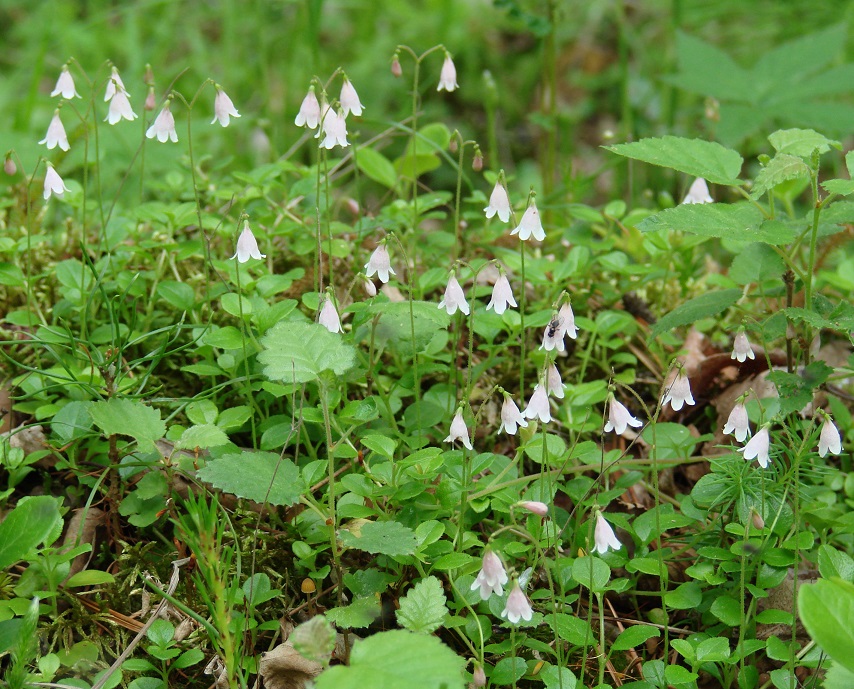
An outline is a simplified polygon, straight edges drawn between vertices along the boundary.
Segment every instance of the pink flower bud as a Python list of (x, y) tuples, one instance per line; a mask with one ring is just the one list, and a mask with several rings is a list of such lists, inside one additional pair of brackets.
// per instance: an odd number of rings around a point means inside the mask
[(11, 156), (7, 156), (4, 163), (4, 171), (7, 175), (12, 176), (16, 174), (17, 168), (15, 163)]
[(394, 77), (398, 78), (402, 76), (402, 67), (396, 55), (393, 59), (391, 66), (391, 72)]

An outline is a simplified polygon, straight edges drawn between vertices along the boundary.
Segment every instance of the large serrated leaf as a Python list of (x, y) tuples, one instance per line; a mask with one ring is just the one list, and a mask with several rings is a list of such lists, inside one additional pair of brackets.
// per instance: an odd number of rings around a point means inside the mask
[(734, 288), (710, 292), (690, 300), (681, 305), (666, 315), (655, 324), (650, 333), (650, 338), (654, 338), (662, 333), (679, 326), (691, 324), (700, 319), (719, 314), (736, 303), (742, 294), (742, 290)]
[(163, 437), (166, 432), (166, 425), (161, 419), (160, 411), (145, 405), (141, 402), (128, 399), (112, 398), (106, 401), (95, 402), (87, 409), (95, 425), (107, 436), (116, 435), (132, 436), (137, 441), (142, 449), (151, 450), (155, 448), (155, 441)]
[(658, 138), (647, 138), (636, 142), (613, 145), (605, 148), (619, 155), (669, 168), (697, 177), (703, 177), (709, 182), (727, 185), (740, 185), (738, 178), (743, 161), (740, 154), (717, 143), (698, 139), (690, 139), (672, 136)]
[(295, 504), (306, 489), (298, 468), (290, 459), (283, 458), (274, 453), (249, 451), (237, 454), (226, 454), (210, 461), (197, 472), (199, 478), (226, 492), (260, 503), (266, 500), (269, 504), (287, 506)]
[(812, 129), (801, 129), (795, 128), (776, 131), (767, 137), (769, 141), (777, 152), (805, 158), (811, 156), (813, 151), (817, 149), (821, 154), (829, 151), (831, 146), (838, 149), (842, 146), (840, 142), (829, 139)]
[(779, 152), (757, 175), (750, 195), (752, 199), (756, 200), (769, 190), (784, 182), (795, 179), (810, 179), (810, 169), (800, 157)]
[(375, 332), (376, 339), (403, 353), (412, 354), (413, 326), (414, 324), (414, 343), (416, 351), (421, 351), (425, 348), (437, 331), (448, 328), (450, 318), (445, 310), (437, 308), (437, 303), (421, 301), (412, 301), (412, 321), (410, 321), (410, 302), (375, 302), (369, 308), (370, 312), (380, 316)]
[(337, 375), (342, 375), (355, 365), (355, 349), (341, 341), (340, 335), (331, 332), (321, 325), (313, 323), (298, 323), (287, 321), (276, 325), (260, 340), (265, 349), (257, 357), (264, 366), (264, 375), (274, 381), (288, 383), (306, 383), (318, 379), (323, 372), (330, 371)]
[(400, 606), (396, 613), (398, 623), (403, 627), (414, 632), (429, 634), (441, 627), (447, 614), (446, 597), (441, 583), (435, 576), (428, 576), (412, 587), (400, 601)]
[(0, 525), (0, 571), (25, 557), (29, 552), (47, 539), (61, 519), (56, 499), (48, 496), (36, 496), (20, 502), (6, 517)]
[(716, 238), (750, 242), (762, 242), (773, 245), (789, 244), (798, 235), (798, 230), (783, 222), (774, 220), (765, 220), (760, 210), (751, 204), (741, 203), (732, 205), (715, 203), (716, 204), (688, 204), (665, 210), (643, 220), (636, 226), (643, 232), (663, 230), (672, 231), (680, 231)]
[(403, 687), (416, 687), (420, 689), (464, 689), (463, 672), (464, 660), (434, 636), (416, 634), (402, 629), (376, 633), (353, 646), (349, 666), (340, 665), (331, 667), (318, 676), (316, 682), (317, 689), (399, 689)]
[(371, 553), (392, 556), (402, 556), (414, 554), (417, 544), (417, 540), (413, 530), (395, 521), (373, 522), (369, 521), (360, 524), (357, 530), (342, 529), (339, 536), (340, 540), (344, 545)]

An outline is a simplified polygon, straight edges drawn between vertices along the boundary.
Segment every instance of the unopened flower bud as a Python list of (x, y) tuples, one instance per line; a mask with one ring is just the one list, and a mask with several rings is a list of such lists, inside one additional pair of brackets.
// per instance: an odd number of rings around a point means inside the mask
[(474, 157), (472, 163), (472, 169), (477, 172), (481, 171), (483, 168), (483, 158), (481, 154), (477, 153)]
[(347, 198), (345, 201), (345, 205), (348, 211), (355, 216), (358, 216), (360, 213), (360, 207), (358, 201), (352, 198)]
[(459, 149), (459, 144), (456, 136), (452, 136), (449, 142), (448, 146), (450, 153), (456, 153)]
[(156, 107), (156, 99), (154, 89), (152, 85), (149, 89), (147, 96), (144, 103), (144, 109), (147, 111), (153, 111)]
[(16, 174), (17, 168), (15, 163), (10, 154), (5, 157), (4, 167), (4, 171), (7, 175), (12, 176)]
[(392, 62), (391, 67), (391, 72), (394, 77), (398, 78), (402, 76), (402, 68), (397, 55), (395, 55)]
[(765, 527), (765, 523), (761, 515), (757, 511), (753, 510), (751, 512), (752, 523), (754, 527), (761, 530)]
[(472, 685), (477, 689), (486, 685), (486, 677), (484, 669), (481, 664), (476, 664), (473, 671), (473, 678)]
[(377, 290), (372, 280), (364, 276), (362, 282), (364, 290), (366, 294), (369, 298), (375, 297), (377, 294)]

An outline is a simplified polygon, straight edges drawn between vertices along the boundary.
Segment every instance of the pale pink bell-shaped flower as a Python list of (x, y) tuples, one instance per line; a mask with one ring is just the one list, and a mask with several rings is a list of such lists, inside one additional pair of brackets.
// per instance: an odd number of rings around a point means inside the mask
[(532, 199), (530, 204), (521, 219), (519, 224), (515, 229), (511, 231), (511, 235), (518, 235), (520, 240), (527, 240), (531, 237), (538, 241), (543, 241), (546, 235), (543, 228), (535, 201)]
[(483, 557), (482, 568), (473, 582), (470, 587), (472, 591), (479, 590), (479, 594), (482, 600), (486, 600), (494, 593), (499, 596), (503, 596), (503, 587), (509, 580), (502, 562), (498, 555), (490, 550), (485, 550)]
[(231, 258), (233, 261), (236, 257), (239, 263), (246, 263), (250, 258), (259, 259), (267, 258), (265, 254), (261, 254), (255, 237), (250, 228), (248, 220), (247, 220), (237, 242), (236, 252)]
[(546, 423), (551, 421), (549, 401), (545, 386), (539, 384), (535, 386), (533, 393), (523, 414), (527, 419), (539, 418), (541, 422)]
[(445, 91), (451, 92), (458, 88), (455, 66), (450, 55), (446, 53), (445, 59), (440, 74), (440, 78), (437, 90), (438, 91), (446, 90)]
[(372, 280), (365, 276), (362, 276), (362, 280), (363, 288), (366, 294), (369, 298), (377, 296), (377, 290)]
[(738, 442), (743, 442), (746, 438), (749, 432), (749, 421), (746, 406), (742, 403), (737, 403), (733, 408), (728, 417), (723, 430), (723, 434), (732, 434)]
[(497, 215), (501, 221), (506, 223), (510, 220), (511, 208), (508, 194), (504, 186), (502, 185), (500, 180), (498, 180), (490, 196), (489, 203), (484, 210), (487, 219)]
[(347, 138), (346, 121), (342, 113), (338, 113), (329, 107), (325, 115), (322, 120), (322, 126), (324, 137), (320, 144), (320, 148), (332, 149), (337, 145), (343, 147), (350, 146)]
[(667, 390), (662, 402), (662, 407), (666, 406), (669, 401), (673, 410), (677, 411), (681, 410), (685, 403), (693, 406), (695, 402), (691, 392), (689, 380), (682, 370), (680, 369), (676, 377)]
[(494, 286), (490, 301), (487, 305), (486, 310), (494, 309), (496, 314), (500, 315), (504, 313), (508, 305), (517, 307), (508, 278), (504, 273), (501, 273)]
[(230, 122), (230, 117), (234, 117), (239, 118), (240, 116), (232, 101), (222, 88), (216, 85), (216, 93), (214, 106), (215, 116), (211, 122), (212, 124), (218, 121), (222, 127), (227, 127)]
[(343, 81), (339, 99), (343, 113), (344, 118), (351, 112), (356, 116), (362, 116), (363, 108), (358, 95), (350, 80), (345, 77)]
[(152, 138), (156, 137), (161, 143), (171, 139), (172, 142), (177, 142), (178, 138), (175, 126), (175, 121), (170, 109), (170, 104), (168, 100), (153, 123), (146, 132), (146, 138)]
[(61, 199), (64, 193), (70, 191), (67, 187), (62, 179), (51, 164), (47, 163), (45, 175), (43, 196), (44, 200), (48, 200), (52, 194)]
[(604, 518), (601, 512), (597, 512), (596, 524), (594, 530), (594, 546), (593, 551), (601, 554), (605, 554), (609, 548), (619, 550), (622, 546), (609, 523)]
[(542, 502), (536, 501), (521, 501), (516, 503), (517, 506), (539, 516), (544, 517), (548, 515), (548, 505)]
[(545, 386), (548, 394), (560, 399), (564, 399), (564, 386), (559, 371), (553, 362), (547, 369), (545, 381)]
[(607, 422), (604, 427), (604, 432), (614, 431), (619, 435), (623, 435), (629, 426), (636, 428), (643, 426), (643, 423), (632, 415), (627, 408), (611, 394), (609, 408), (609, 417)]
[(107, 82), (104, 100), (106, 102), (111, 100), (117, 91), (121, 91), (127, 94), (126, 90), (116, 67), (114, 65), (111, 70), (111, 75)]
[(820, 457), (825, 457), (829, 453), (833, 455), (837, 455), (841, 454), (842, 449), (840, 433), (831, 418), (826, 417), (820, 433), (818, 449)]
[(748, 358), (752, 360), (755, 359), (755, 354), (743, 329), (739, 329), (734, 339), (733, 350), (731, 354), (731, 359), (737, 359), (740, 364)]
[(58, 146), (62, 151), (67, 151), (70, 149), (65, 129), (60, 118), (59, 110), (56, 110), (49, 125), (45, 138), (37, 143), (46, 145), (49, 151)]
[(314, 86), (311, 86), (307, 94), (303, 100), (298, 113), (295, 119), (296, 126), (305, 126), (313, 130), (319, 125), (321, 117), (321, 110), (319, 102), (315, 94)]
[(390, 257), (385, 243), (380, 243), (372, 254), (367, 264), (365, 265), (366, 275), (371, 278), (376, 273), (382, 283), (386, 283), (390, 280), (389, 276), (397, 274), (390, 265)]
[(520, 620), (531, 621), (533, 614), (533, 609), (526, 595), (521, 589), (517, 579), (514, 583), (507, 600), (504, 610), (499, 614), (505, 618), (512, 624), (517, 624)]
[(557, 313), (545, 328), (543, 340), (542, 344), (540, 348), (549, 351), (556, 349), (560, 352), (565, 351), (564, 336), (569, 335), (571, 339), (576, 339), (578, 330), (575, 324), (574, 314), (570, 302), (565, 302), (560, 308)]
[(133, 111), (129, 101), (127, 93), (123, 90), (119, 90), (114, 94), (109, 103), (108, 116), (104, 119), (111, 125), (115, 125), (123, 118), (129, 121), (135, 120), (137, 116)]
[(450, 434), (445, 438), (444, 442), (453, 442), (459, 439), (468, 450), (473, 450), (469, 435), (461, 409), (458, 409), (454, 417), (450, 426)]
[(712, 203), (714, 202), (711, 196), (705, 179), (697, 177), (690, 187), (688, 192), (682, 202), (684, 204), (699, 204)]
[(769, 455), (770, 437), (767, 423), (751, 439), (743, 448), (739, 449), (745, 460), (751, 460), (755, 458), (763, 469), (769, 465), (770, 459)]
[(64, 65), (55, 87), (49, 96), (53, 97), (59, 95), (66, 100), (70, 100), (75, 97), (80, 98), (80, 95), (76, 92), (75, 83), (67, 65)]
[(501, 424), (499, 431), (503, 430), (511, 435), (515, 435), (517, 430), (517, 426), (522, 427), (527, 427), (528, 423), (510, 396), (505, 394), (501, 410)]
[(442, 301), (438, 304), (438, 308), (445, 308), (448, 314), (453, 315), (459, 309), (464, 315), (470, 315), (470, 308), (463, 291), (455, 276), (454, 270), (450, 275)]
[(318, 317), (318, 323), (326, 328), (333, 333), (343, 333), (343, 331), (338, 313), (332, 298), (327, 295), (324, 300), (323, 304)]

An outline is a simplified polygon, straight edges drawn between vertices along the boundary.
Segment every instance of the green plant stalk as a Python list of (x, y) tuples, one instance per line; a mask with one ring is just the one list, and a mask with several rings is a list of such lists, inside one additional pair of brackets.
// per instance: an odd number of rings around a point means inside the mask
[[(457, 174), (455, 194), (454, 215), (454, 226), (455, 238), (453, 260), (457, 261), (461, 255), (465, 254), (464, 239), (461, 231), (460, 222), (460, 206), (461, 200), (462, 170), (465, 146), (466, 142), (461, 140), (459, 144), (459, 154), (457, 164)], [(453, 136), (458, 134), (456, 131)]]
[(343, 594), (342, 589), (343, 575), (341, 565), (340, 550), (337, 538), (337, 519), (334, 449), (331, 431), (331, 422), (327, 387), (324, 381), (318, 380), (318, 387), (323, 417), (327, 451), (327, 486), (329, 534), (334, 565), (337, 573), (337, 597), (339, 606), (343, 604)]
[(520, 325), (520, 388), (519, 395), (524, 398), (525, 392), (525, 386), (526, 348), (527, 341), (525, 325), (525, 314), (527, 305), (526, 292), (525, 244), (525, 241), (520, 239), (521, 275), (522, 284), (519, 303)]
[[(601, 592), (596, 592), (597, 604), (599, 612), (599, 630), (598, 681), (599, 686), (604, 685), (604, 677), (607, 657), (606, 652), (605, 620), (603, 606), (603, 596)], [(592, 559), (591, 561), (591, 581), (592, 579)]]
[[(238, 260), (235, 256), (235, 269), (238, 299), (238, 306), (241, 336), (241, 341), (245, 374), (245, 393), (248, 401), (259, 415), (261, 411), (252, 392), (251, 375), (248, 356), (247, 345), (247, 325), (244, 318), (243, 307), (243, 300), (240, 279), (240, 265)], [(257, 447), (257, 436), (255, 419), (257, 415), (251, 414), (250, 419), (252, 442), (253, 447)]]
[(332, 226), (330, 210), (330, 194), (329, 181), (328, 158), (324, 150), (322, 157), (324, 168), (325, 198), (325, 217), (327, 226), (328, 238), (328, 256), (327, 260), (329, 275), (329, 287), (335, 288), (333, 252), (333, 241)]
[[(811, 174), (811, 184), (814, 203), (812, 224), (810, 230), (810, 238), (808, 262), (805, 272), (806, 281), (805, 286), (805, 302), (804, 307), (808, 310), (813, 310), (813, 286), (819, 223), (822, 206), (818, 188), (818, 172), (814, 170)], [(809, 344), (812, 338), (810, 325), (805, 324), (806, 346), (803, 353), (805, 366), (810, 363)], [(817, 168), (818, 160), (815, 165)]]

